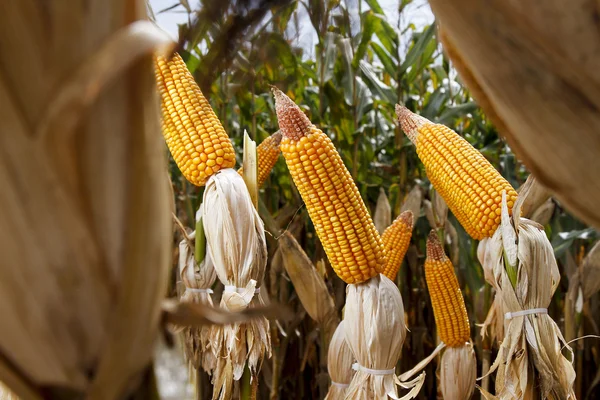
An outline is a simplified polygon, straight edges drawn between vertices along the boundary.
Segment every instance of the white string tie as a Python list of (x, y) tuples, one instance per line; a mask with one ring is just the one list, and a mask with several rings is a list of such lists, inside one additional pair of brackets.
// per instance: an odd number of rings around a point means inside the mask
[(524, 316), (534, 314), (548, 314), (548, 312), (547, 308), (532, 308), (534, 309), (521, 310), (523, 311), (509, 312), (505, 313), (505, 319), (509, 320), (520, 316)]
[[(248, 289), (244, 288), (239, 288), (233, 285), (225, 285), (224, 288), (224, 292), (227, 293), (237, 292), (238, 293), (242, 293)], [(254, 293), (256, 294), (260, 293), (260, 287), (256, 287), (258, 288), (255, 288)]]
[(213, 292), (213, 290), (209, 288), (204, 289), (202, 288), (192, 288), (186, 287), (186, 291), (193, 293), (197, 293), (212, 294)]
[(395, 368), (379, 370), (377, 369), (371, 369), (363, 366), (357, 363), (353, 363), (355, 364), (352, 364), (352, 369), (356, 371), (362, 371), (369, 374), (378, 376), (395, 374)]
[(341, 388), (348, 388), (349, 386), (349, 384), (336, 382), (332, 381), (331, 384), (333, 386), (335, 386)]

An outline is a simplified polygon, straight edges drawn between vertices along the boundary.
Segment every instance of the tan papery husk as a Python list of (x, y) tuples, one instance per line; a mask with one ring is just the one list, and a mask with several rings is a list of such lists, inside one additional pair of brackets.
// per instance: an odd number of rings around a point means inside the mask
[[(539, 387), (540, 395), (544, 398), (551, 396), (560, 399), (574, 398), (573, 385), (575, 374), (572, 363), (561, 354), (562, 347), (572, 354), (571, 348), (567, 345), (557, 325), (548, 314), (532, 314), (504, 320), (505, 336), (498, 351), (498, 355), (489, 372), (497, 370), (496, 385), (496, 395), (500, 398), (524, 397), (535, 387)], [(519, 229), (515, 231), (507, 217), (507, 207), (503, 203), (503, 220), (501, 226), (487, 244), (486, 259), (487, 268), (491, 268), (491, 282), (502, 302), (503, 312), (513, 312), (537, 308), (547, 308), (558, 285), (560, 277), (552, 247), (544, 232), (538, 224), (523, 218), (514, 217)], [(507, 254), (515, 254), (518, 265), (516, 286), (514, 289), (504, 265)], [(501, 237), (511, 230), (516, 234), (518, 243), (512, 245)], [(490, 250), (499, 246), (503, 249), (500, 253)]]
[(373, 216), (373, 221), (378, 232), (382, 234), (388, 226), (390, 226), (392, 222), (392, 213), (390, 203), (384, 189), (380, 187), (380, 191)]
[(442, 354), (440, 364), (440, 382), (441, 390), (444, 399), (470, 399), (474, 391), (477, 374), (477, 364), (475, 354), (472, 343), (470, 342), (460, 347), (447, 347)]
[[(187, 290), (188, 289), (210, 289), (216, 280), (216, 274), (209, 251), (207, 251), (204, 258), (198, 266), (194, 256), (194, 242), (190, 243), (187, 239), (183, 239), (179, 245), (179, 269), (180, 275), (184, 288), (180, 301), (206, 305), (213, 308), (213, 301), (210, 293), (200, 293)], [(184, 347), (185, 354), (187, 359), (195, 369), (202, 367), (209, 375), (215, 367), (216, 363), (216, 359), (214, 354), (210, 347), (210, 337), (211, 327), (206, 325), (199, 327), (183, 327)], [(190, 240), (194, 240), (196, 235), (195, 231), (188, 236)]]
[[(224, 291), (219, 305), (227, 311), (240, 311), (255, 305), (264, 305), (260, 297), (254, 292), (258, 282), (263, 282), (267, 258), (266, 243), (263, 223), (253, 204), (243, 179), (234, 169), (225, 169), (212, 176), (206, 185), (201, 210), (208, 251), (211, 255), (218, 278), (225, 285), (230, 285), (244, 289), (241, 293)], [(217, 360), (217, 364), (213, 377), (214, 388), (213, 399), (221, 392), (221, 398), (227, 398), (231, 390), (232, 380), (240, 380), (247, 361), (252, 374), (256, 375), (266, 354), (269, 358), (271, 354), (269, 323), (266, 318), (260, 317), (246, 323), (217, 326), (212, 326), (210, 343)]]
[(420, 214), (423, 197), (423, 194), (420, 187), (416, 184), (407, 195), (405, 198), (400, 210), (400, 214), (405, 211), (410, 210), (412, 211), (414, 217), (415, 223), (412, 227), (416, 226), (416, 220), (419, 218)]
[(52, 398), (52, 388), (59, 387), (77, 397), (107, 400), (121, 398), (135, 390), (150, 363), (161, 317), (161, 300), (165, 296), (170, 252), (170, 202), (166, 176), (167, 166), (160, 130), (160, 116), (152, 66), (152, 53), (171, 41), (147, 20), (144, 2), (91, 0), (84, 4), (68, 2), (5, 2), (0, 17), (0, 32), (3, 38), (0, 48), (0, 172), (0, 252), (3, 256), (0, 271), (0, 313), (3, 322), (0, 331), (0, 379), (21, 398), (38, 399), (40, 386), (48, 389), (44, 398)]
[[(406, 328), (402, 298), (398, 287), (384, 275), (380, 274), (363, 283), (348, 285), (344, 316), (346, 336), (346, 340), (358, 364), (364, 367), (376, 370), (385, 370), (394, 368), (400, 357), (403, 343), (406, 336)], [(418, 393), (423, 383), (424, 373), (412, 382), (400, 382), (395, 374), (383, 375), (374, 375), (359, 369), (355, 374), (346, 393), (346, 399), (388, 399), (388, 396), (394, 399), (398, 399), (397, 386), (411, 389), (409, 393), (400, 399), (407, 399), (414, 398)]]
[(327, 358), (327, 369), (332, 382), (325, 399), (328, 400), (343, 400), (348, 387), (341, 387), (332, 383), (345, 384), (349, 385), (354, 374), (352, 367), (354, 361), (354, 357), (350, 348), (346, 342), (346, 333), (344, 327), (344, 321), (340, 321), (330, 341)]

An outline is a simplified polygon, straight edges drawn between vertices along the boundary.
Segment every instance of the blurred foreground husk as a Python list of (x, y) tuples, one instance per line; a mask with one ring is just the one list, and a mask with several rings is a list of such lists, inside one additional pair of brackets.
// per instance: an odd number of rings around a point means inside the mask
[(85, 3), (20, 1), (7, 3), (1, 15), (0, 76), (0, 181), (3, 185), (0, 197), (0, 250), (3, 255), (0, 270), (0, 315), (3, 327), (0, 333), (0, 378), (22, 398), (37, 399), (40, 388), (45, 388), (44, 398), (57, 398), (58, 393), (79, 393), (90, 399), (119, 399), (136, 389), (145, 368), (149, 365), (160, 316), (160, 302), (165, 294), (170, 245), (169, 191), (166, 176), (166, 162), (161, 141), (158, 105), (152, 69), (152, 51), (169, 42), (149, 23), (130, 24), (146, 16), (144, 1), (91, 1)]
[(566, 6), (561, 0), (549, 0), (539, 4), (534, 13), (524, 2), (505, 2), (492, 7), (484, 0), (463, 0), (452, 2), (441, 0), (430, 0), (432, 10), (440, 22), (444, 40), (452, 50), (448, 53), (473, 94), (487, 114), (505, 137), (517, 156), (525, 163), (530, 171), (578, 217), (595, 226), (600, 228), (600, 211), (597, 204), (600, 199), (600, 181), (596, 177), (600, 167), (597, 151), (600, 147), (600, 97), (598, 67), (600, 63), (600, 42), (597, 13), (587, 0), (573, 0)]

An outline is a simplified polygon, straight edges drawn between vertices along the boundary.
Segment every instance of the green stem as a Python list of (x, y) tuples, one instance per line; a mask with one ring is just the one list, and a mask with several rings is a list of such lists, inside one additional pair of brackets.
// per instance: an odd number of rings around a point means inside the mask
[(204, 260), (206, 252), (206, 242), (203, 225), (201, 217), (196, 221), (196, 225), (195, 227), (196, 231), (195, 242), (195, 250), (194, 255), (196, 263), (200, 264)]
[(240, 399), (243, 400), (247, 400), (251, 399), (251, 373), (246, 363), (244, 370), (241, 380)]

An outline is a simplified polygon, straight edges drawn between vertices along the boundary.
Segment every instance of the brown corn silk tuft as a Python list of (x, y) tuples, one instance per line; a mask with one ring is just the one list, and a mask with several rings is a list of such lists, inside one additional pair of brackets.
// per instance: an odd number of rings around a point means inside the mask
[(428, 177), (435, 188), (444, 199), (453, 213), (470, 236), (478, 240), (492, 236), (500, 223), (500, 207), (502, 190), (507, 192), (508, 204), (511, 210), (518, 194), (484, 156), (462, 137), (446, 126), (433, 123), (402, 106), (396, 105), (396, 112), (403, 131), (415, 145), (419, 157), (425, 166)]
[(393, 223), (385, 230), (381, 236), (387, 259), (387, 263), (382, 273), (391, 280), (395, 280), (411, 240), (414, 220), (412, 211), (408, 210), (399, 215)]
[[(261, 187), (269, 176), (280, 155), (280, 146), (282, 135), (280, 131), (277, 132), (263, 140), (257, 147), (258, 169), (258, 186)], [(239, 175), (243, 175), (243, 167), (238, 170)]]
[(188, 181), (198, 186), (204, 186), (209, 178), (220, 170), (234, 167), (236, 162), (234, 149), (228, 136), (219, 120), (201, 91), (180, 55), (176, 53), (169, 59), (165, 57), (157, 56), (155, 62), (156, 67), (155, 71), (159, 92), (161, 97), (162, 119), (162, 132), (168, 147), (179, 168)]
[(436, 232), (432, 230), (429, 235), (427, 243), (427, 254), (424, 269), (435, 318), (438, 333), (441, 340), (449, 347), (457, 347), (462, 346), (470, 340), (470, 326), (464, 301), (452, 263), (445, 254)]
[(311, 123), (298, 106), (281, 91), (274, 88), (277, 115), (283, 138), (280, 146), (291, 175), (302, 197), (321, 243), (336, 274), (347, 283), (356, 283), (363, 282), (376, 275), (383, 269), (386, 261), (382, 242), (354, 181), (329, 137)]

